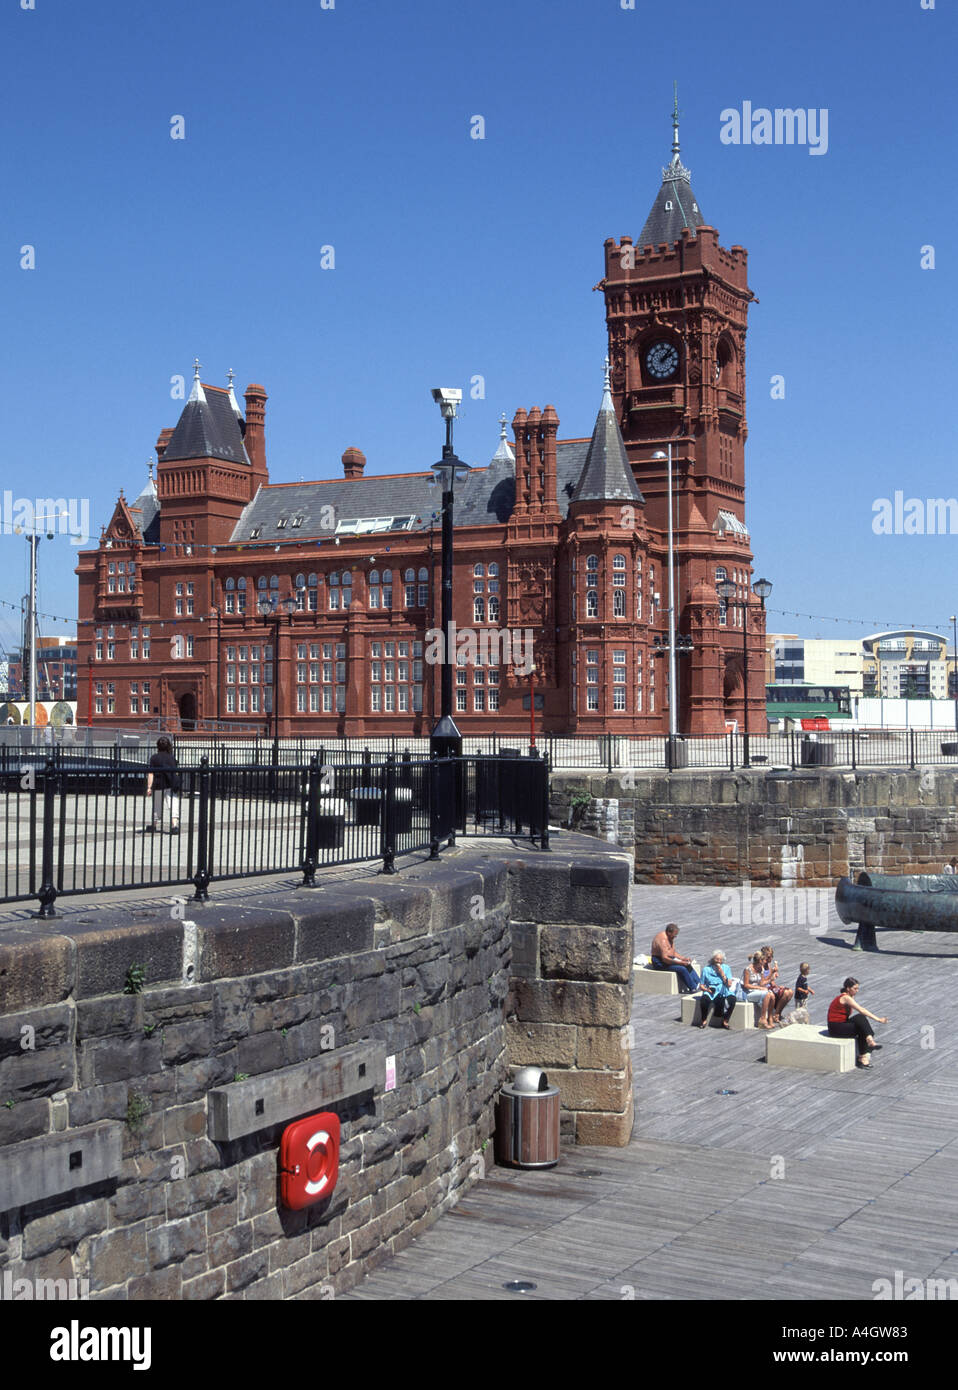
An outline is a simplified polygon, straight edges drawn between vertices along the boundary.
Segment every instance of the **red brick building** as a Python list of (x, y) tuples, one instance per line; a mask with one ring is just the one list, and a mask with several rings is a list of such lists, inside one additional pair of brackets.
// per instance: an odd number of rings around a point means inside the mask
[[(745, 342), (749, 301), (744, 248), (724, 249), (702, 217), (679, 153), (677, 123), (672, 158), (641, 234), (605, 242), (604, 292), (610, 363), (592, 439), (559, 440), (559, 420), (552, 406), (514, 412), (512, 449), (503, 434), (488, 467), (471, 471), (456, 492), (454, 618), (458, 628), (485, 640), (456, 670), (455, 717), (462, 734), (526, 731), (530, 678), (523, 659), (532, 640), (539, 729), (560, 734), (667, 732), (667, 486), (665, 450), (673, 449), (677, 630), (692, 649), (678, 661), (679, 732), (718, 733), (743, 714), (743, 640), (748, 640), (750, 727), (764, 730), (764, 615), (750, 593), (752, 553), (744, 520)], [(247, 387), (244, 416), (232, 390), (200, 384), (199, 370), (176, 428), (162, 430), (155, 476), (132, 505), (121, 496), (97, 549), (79, 556), (79, 719), (115, 725), (139, 725), (147, 716), (272, 729), (272, 688), (277, 681), (279, 734), (427, 734), (439, 712), (439, 667), (429, 661), (440, 620), (440, 491), (429, 472), (368, 474), (360, 449), (345, 450), (341, 478), (309, 483), (270, 483), (266, 460), (264, 388)], [(736, 583), (739, 602), (720, 602), (714, 586), (722, 578)], [(258, 610), (261, 598), (279, 606), (265, 619)]]

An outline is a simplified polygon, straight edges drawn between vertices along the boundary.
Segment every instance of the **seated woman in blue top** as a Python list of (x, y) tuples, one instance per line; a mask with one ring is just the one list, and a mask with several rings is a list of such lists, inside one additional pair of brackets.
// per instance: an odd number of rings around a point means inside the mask
[(735, 984), (725, 964), (725, 953), (717, 950), (712, 956), (702, 975), (703, 998), (702, 1005), (702, 1021), (699, 1026), (703, 1029), (707, 1027), (710, 1019), (710, 1014), (721, 1012), (724, 1028), (729, 1029), (729, 1021), (736, 1005)]

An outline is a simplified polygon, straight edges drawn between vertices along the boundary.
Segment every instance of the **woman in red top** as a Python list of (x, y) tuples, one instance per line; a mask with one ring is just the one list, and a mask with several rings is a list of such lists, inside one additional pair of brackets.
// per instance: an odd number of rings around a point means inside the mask
[(887, 1024), (887, 1018), (876, 1016), (854, 1001), (860, 986), (855, 977), (847, 977), (843, 984), (842, 992), (831, 1001), (827, 1014), (828, 1033), (832, 1036), (855, 1038), (858, 1067), (866, 1068), (871, 1065), (868, 1053), (881, 1045), (875, 1043), (869, 1020)]

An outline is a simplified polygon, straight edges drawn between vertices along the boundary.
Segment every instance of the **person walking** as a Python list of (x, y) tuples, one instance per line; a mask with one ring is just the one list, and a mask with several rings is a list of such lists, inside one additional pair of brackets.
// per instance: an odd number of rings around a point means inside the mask
[(162, 735), (157, 741), (156, 750), (149, 761), (145, 794), (148, 800), (152, 797), (152, 823), (148, 828), (149, 833), (161, 833), (165, 807), (169, 807), (172, 835), (179, 835), (179, 801), (180, 781), (177, 761), (173, 753), (170, 739)]

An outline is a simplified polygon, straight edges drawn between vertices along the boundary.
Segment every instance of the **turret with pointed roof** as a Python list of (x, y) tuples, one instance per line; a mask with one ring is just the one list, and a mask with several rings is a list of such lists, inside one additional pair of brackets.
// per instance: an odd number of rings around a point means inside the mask
[(597, 418), (583, 469), (571, 500), (572, 504), (587, 501), (618, 501), (643, 503), (644, 499), (635, 479), (629, 462), (620, 428), (615, 415), (610, 386), (609, 362), (607, 357), (605, 364), (604, 388)]
[(684, 229), (692, 231), (706, 224), (691, 188), (691, 173), (681, 162), (679, 136), (679, 116), (676, 85), (672, 120), (673, 128), (672, 157), (668, 166), (662, 170), (662, 184), (637, 241), (638, 248), (671, 244), (680, 240)]

